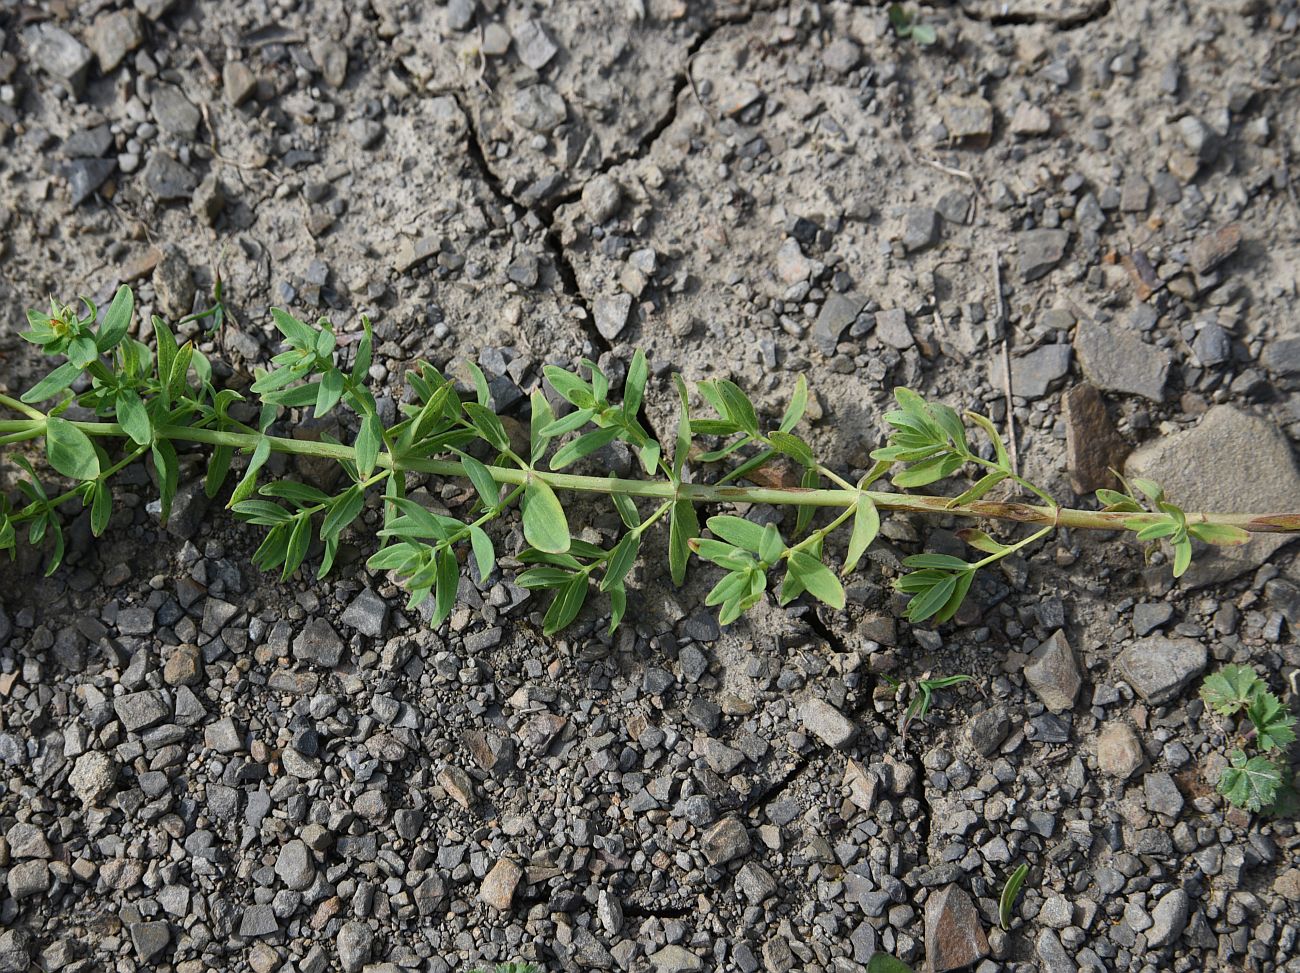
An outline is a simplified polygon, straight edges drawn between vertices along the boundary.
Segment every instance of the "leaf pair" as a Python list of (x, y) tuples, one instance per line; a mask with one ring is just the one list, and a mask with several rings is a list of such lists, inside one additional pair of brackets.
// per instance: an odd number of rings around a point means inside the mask
[(953, 617), (964, 600), (974, 579), (977, 568), (974, 564), (952, 556), (939, 554), (922, 554), (904, 558), (903, 565), (918, 569), (898, 579), (896, 586), (899, 590), (912, 595), (904, 614), (914, 624), (933, 618), (936, 623), (944, 623)]

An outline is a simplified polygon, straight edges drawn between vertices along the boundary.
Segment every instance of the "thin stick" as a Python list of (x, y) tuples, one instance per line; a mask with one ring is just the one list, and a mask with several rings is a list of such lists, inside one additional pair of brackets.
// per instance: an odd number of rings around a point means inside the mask
[(1002, 291), (1002, 284), (999, 258), (995, 252), (992, 256), (997, 312), (998, 328), (1001, 335), (1001, 356), (1003, 368), (1003, 388), (1005, 400), (1008, 448), (1013, 473), (1019, 474), (1018, 451), (1014, 414), (1012, 378), (1005, 308)]

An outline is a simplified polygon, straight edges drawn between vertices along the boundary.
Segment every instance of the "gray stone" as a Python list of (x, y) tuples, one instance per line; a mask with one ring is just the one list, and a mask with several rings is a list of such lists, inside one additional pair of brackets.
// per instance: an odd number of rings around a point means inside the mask
[(1166, 382), (1172, 363), (1172, 356), (1168, 350), (1147, 344), (1127, 326), (1117, 323), (1104, 324), (1086, 317), (1079, 323), (1074, 340), (1074, 347), (1083, 369), (1089, 380), (1103, 390), (1143, 396), (1155, 402), (1163, 402)]
[(1162, 626), (1172, 618), (1174, 610), (1171, 604), (1163, 602), (1149, 603), (1143, 602), (1133, 607), (1132, 623), (1135, 635), (1141, 637)]
[(855, 320), (865, 304), (865, 298), (855, 293), (832, 293), (823, 304), (812, 329), (812, 339), (818, 350), (826, 357), (833, 357), (841, 335)]
[(529, 131), (548, 135), (566, 119), (567, 109), (564, 99), (549, 85), (539, 83), (525, 87), (516, 91), (511, 99), (511, 115), (515, 123)]
[(147, 690), (116, 697), (113, 701), (114, 710), (118, 718), (129, 732), (136, 732), (157, 725), (172, 715), (172, 707), (159, 691)]
[(1036, 943), (1036, 951), (1040, 964), (1040, 973), (1077, 973), (1078, 967), (1070, 957), (1056, 932), (1049, 928), (1040, 930)]
[(559, 50), (539, 20), (528, 19), (519, 23), (512, 32), (517, 56), (524, 65), (535, 71), (539, 71), (548, 64)]
[(875, 326), (876, 334), (883, 343), (901, 351), (910, 348), (914, 345), (914, 340), (910, 329), (907, 323), (907, 313), (902, 307), (879, 311), (875, 316)]
[(51, 881), (50, 868), (47, 861), (36, 859), (13, 864), (9, 869), (7, 879), (7, 886), (10, 896), (16, 900), (20, 900), (38, 895), (47, 891), (50, 887)]
[(938, 212), (931, 207), (913, 207), (908, 209), (904, 217), (903, 228), (901, 240), (905, 250), (910, 253), (929, 248), (939, 241), (940, 229), (940, 218)]
[(728, 817), (718, 822), (707, 830), (700, 838), (700, 848), (711, 865), (721, 865), (749, 853), (751, 845), (748, 833), (743, 823), (737, 817)]
[(69, 776), (68, 783), (86, 808), (98, 807), (115, 789), (118, 773), (118, 763), (109, 755), (99, 751), (88, 751), (78, 757)]
[(1006, 738), (1010, 730), (1010, 722), (1008, 713), (1004, 705), (999, 704), (991, 707), (972, 717), (967, 726), (967, 738), (974, 750), (982, 756), (991, 756)]
[(1262, 364), (1270, 371), (1279, 375), (1289, 376), (1300, 375), (1300, 336), (1275, 338), (1268, 342), (1260, 359)]
[(1074, 911), (1072, 903), (1062, 895), (1052, 895), (1047, 898), (1038, 914), (1038, 921), (1052, 929), (1064, 929), (1072, 924)]
[(163, 83), (156, 86), (152, 93), (152, 112), (161, 129), (184, 140), (192, 140), (195, 136), (201, 117), (200, 111), (186, 97), (177, 86)]
[(507, 911), (510, 907), (515, 893), (524, 875), (523, 868), (513, 860), (502, 857), (492, 868), (485, 877), (479, 891), (479, 900), (499, 911)]
[(1137, 641), (1122, 653), (1118, 661), (1119, 667), (1125, 678), (1141, 697), (1154, 705), (1160, 705), (1174, 700), (1190, 683), (1204, 672), (1207, 662), (1207, 650), (1202, 643), (1192, 639), (1152, 636)]
[(155, 199), (163, 202), (190, 199), (198, 183), (197, 177), (187, 168), (160, 149), (156, 149), (151, 152), (142, 175), (146, 188)]
[(224, 96), (228, 104), (234, 107), (241, 105), (255, 94), (257, 87), (257, 78), (247, 64), (241, 61), (229, 61), (223, 67), (222, 76)]
[(14, 859), (51, 859), (52, 850), (43, 832), (33, 824), (25, 822), (18, 822), (11, 826), (5, 836), (9, 849), (9, 856)]
[(139, 14), (133, 10), (107, 11), (98, 15), (92, 23), (86, 34), (87, 44), (98, 60), (100, 71), (106, 74), (116, 69), (130, 52), (136, 49), (144, 40)]
[(191, 212), (209, 226), (214, 225), (225, 206), (226, 200), (224, 187), (216, 173), (209, 173), (197, 187), (191, 201)]
[(1213, 367), (1228, 361), (1231, 356), (1231, 344), (1227, 332), (1217, 323), (1211, 322), (1201, 328), (1192, 343), (1192, 350), (1202, 366)]
[[(1068, 373), (1072, 354), (1071, 346), (1064, 344), (1045, 344), (1022, 356), (1012, 356), (1011, 363), (1012, 391), (1014, 395), (1028, 399), (1036, 399), (1046, 395), (1051, 385)], [(1004, 384), (1004, 374), (1001, 355), (993, 356), (990, 368), (990, 381), (994, 388), (1001, 389)]]
[(704, 969), (704, 961), (698, 956), (681, 946), (674, 944), (669, 944), (649, 955), (649, 961), (654, 967), (657, 973), (698, 973)]
[(839, 749), (847, 747), (857, 735), (858, 727), (854, 722), (846, 717), (837, 709), (820, 698), (810, 697), (800, 706), (799, 717), (806, 729), (829, 746)]
[(196, 286), (190, 265), (183, 252), (177, 246), (169, 245), (164, 248), (162, 256), (154, 270), (152, 280), (160, 311), (165, 319), (174, 321), (192, 312), (196, 291)]
[(312, 663), (328, 668), (336, 667), (341, 659), (344, 643), (328, 620), (322, 617), (314, 617), (308, 621), (293, 643), (293, 653), (298, 660)]
[(455, 31), (464, 31), (469, 29), (473, 22), (476, 8), (475, 0), (449, 0), (445, 14), (448, 28)]
[(231, 754), (239, 752), (244, 749), (242, 733), (232, 717), (225, 717), (206, 726), (204, 736), (206, 746), (222, 754)]
[(928, 967), (934, 973), (960, 969), (970, 966), (989, 955), (989, 945), (974, 903), (966, 892), (954, 883), (930, 894), (926, 902), (925, 913), (925, 949)]
[(129, 925), (129, 931), (136, 956), (141, 963), (151, 963), (157, 959), (170, 942), (171, 936), (169, 924), (164, 920), (135, 922)]
[(588, 181), (582, 190), (581, 203), (586, 216), (595, 224), (603, 224), (617, 213), (621, 202), (621, 189), (617, 181), (609, 174), (600, 174)]
[(1147, 808), (1153, 812), (1175, 819), (1185, 805), (1183, 797), (1171, 775), (1164, 772), (1147, 773), (1144, 778), (1144, 794)]
[(1190, 901), (1186, 892), (1179, 887), (1162, 896), (1151, 913), (1152, 924), (1147, 931), (1147, 943), (1150, 948), (1163, 948), (1174, 945), (1183, 934), (1188, 922), (1190, 911)]
[(238, 931), (239, 937), (250, 938), (271, 935), (277, 932), (280, 927), (272, 906), (268, 904), (254, 905), (244, 908)]
[(1018, 244), (1018, 269), (1022, 281), (1029, 282), (1043, 277), (1060, 262), (1064, 255), (1069, 242), (1069, 233), (1064, 229), (1036, 229), (1020, 233)]
[(388, 605), (371, 588), (365, 588), (355, 597), (341, 616), (341, 622), (370, 637), (382, 637), (386, 630), (389, 610)]
[(793, 285), (807, 279), (812, 272), (813, 262), (803, 254), (799, 241), (793, 237), (788, 237), (783, 242), (777, 252), (776, 265), (777, 275), (784, 285)]
[(35, 943), (31, 934), (24, 929), (18, 928), (8, 928), (0, 932), (0, 973), (27, 973)]
[(92, 57), (91, 52), (69, 33), (51, 22), (42, 22), (26, 27), (23, 32), (30, 59), (50, 75), (64, 82), (74, 95), (79, 95), (82, 91)]
[(601, 336), (610, 341), (615, 341), (626, 327), (633, 300), (630, 294), (623, 293), (617, 295), (597, 297), (594, 302), (593, 311), (596, 327)]
[(303, 841), (298, 839), (293, 839), (286, 843), (280, 850), (274, 867), (276, 874), (287, 887), (296, 891), (301, 891), (310, 887), (315, 879), (316, 873), (312, 854)]
[(1082, 675), (1072, 649), (1063, 632), (1058, 630), (1045, 642), (1034, 650), (1023, 670), (1026, 680), (1049, 711), (1058, 714), (1072, 709), (1082, 682)]
[[(1300, 494), (1300, 477), (1289, 441), (1275, 425), (1226, 404), (1212, 407), (1194, 428), (1157, 440), (1133, 453), (1125, 467), (1130, 476), (1150, 477), (1164, 487), (1171, 501), (1188, 511), (1225, 510), (1260, 513), (1274, 513), (1293, 509)], [(1227, 581), (1266, 562), (1289, 539), (1281, 535), (1257, 534), (1245, 545), (1198, 552), (1180, 584), (1188, 588)]]
[(69, 185), (70, 197), (70, 206), (77, 207), (102, 186), (117, 166), (116, 159), (83, 159), (71, 160), (60, 167), (60, 173)]
[(833, 72), (841, 75), (850, 73), (857, 67), (861, 60), (862, 55), (861, 48), (850, 38), (841, 36), (832, 41), (826, 48), (822, 54), (822, 63)]

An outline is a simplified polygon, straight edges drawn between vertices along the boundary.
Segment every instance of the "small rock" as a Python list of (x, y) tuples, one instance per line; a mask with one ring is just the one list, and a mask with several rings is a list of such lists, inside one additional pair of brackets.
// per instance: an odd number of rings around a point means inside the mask
[(1082, 675), (1072, 649), (1063, 632), (1058, 630), (1045, 642), (1033, 651), (1024, 669), (1025, 678), (1048, 710), (1054, 713), (1066, 712), (1072, 709), (1082, 682)]
[(1207, 650), (1202, 643), (1192, 639), (1151, 636), (1137, 641), (1121, 654), (1118, 664), (1126, 680), (1141, 697), (1154, 705), (1161, 705), (1172, 701), (1195, 679), (1204, 672), (1207, 662)]
[(1133, 173), (1126, 177), (1121, 187), (1120, 206), (1121, 211), (1131, 213), (1145, 212), (1149, 207), (1151, 188), (1147, 180), (1141, 174)]
[(502, 912), (509, 910), (515, 893), (524, 875), (522, 867), (512, 860), (503, 858), (497, 861), (485, 877), (479, 890), (479, 899), (487, 905)]
[(1118, 485), (1112, 470), (1120, 470), (1130, 450), (1128, 445), (1119, 434), (1110, 418), (1100, 391), (1092, 384), (1082, 383), (1070, 389), (1063, 398), (1063, 410), (1066, 427), (1067, 462), (1072, 486), (1076, 493), (1087, 494), (1103, 488), (1113, 488)]
[(882, 342), (891, 347), (901, 351), (906, 350), (914, 346), (914, 339), (907, 322), (906, 310), (901, 307), (879, 311), (875, 316), (876, 323), (875, 327), (876, 333)]
[(298, 660), (312, 663), (328, 668), (336, 667), (341, 659), (344, 646), (342, 640), (328, 620), (320, 616), (310, 619), (293, 643), (293, 653)]
[(40, 829), (31, 823), (19, 822), (11, 826), (5, 836), (10, 857), (14, 859), (29, 859), (33, 858), (48, 859), (52, 858), (52, 850), (47, 839)]
[(1145, 755), (1141, 743), (1132, 727), (1124, 722), (1107, 722), (1099, 734), (1097, 748), (1098, 765), (1102, 772), (1121, 780), (1129, 778), (1145, 762)]
[(603, 296), (596, 298), (593, 308), (596, 327), (601, 336), (611, 342), (617, 339), (626, 326), (633, 299), (630, 294), (625, 293), (611, 296)]
[(42, 22), (26, 27), (23, 33), (31, 61), (39, 66), (50, 75), (64, 82), (73, 95), (80, 96), (92, 57), (91, 52), (69, 33), (51, 22)]
[(1142, 396), (1156, 403), (1164, 401), (1164, 391), (1173, 358), (1168, 350), (1144, 343), (1129, 327), (1118, 324), (1104, 324), (1088, 317), (1079, 323), (1074, 340), (1074, 347), (1085, 373), (1094, 384), (1104, 390)]
[(826, 357), (834, 356), (841, 334), (856, 320), (865, 303), (865, 298), (855, 293), (832, 293), (823, 304), (812, 329), (812, 339), (818, 350)]
[(50, 867), (47, 861), (37, 859), (14, 864), (8, 869), (7, 886), (10, 895), (13, 899), (20, 900), (38, 895), (49, 890), (51, 883)]
[(1187, 925), (1190, 912), (1190, 901), (1186, 892), (1179, 887), (1163, 895), (1151, 913), (1152, 924), (1146, 933), (1148, 947), (1157, 949), (1171, 946), (1178, 941)]
[(169, 944), (171, 937), (169, 924), (164, 920), (135, 922), (129, 925), (129, 931), (134, 949), (139, 961), (148, 964), (155, 960)]
[(534, 71), (539, 71), (548, 64), (559, 50), (548, 34), (541, 22), (535, 19), (523, 20), (514, 30), (513, 35), (516, 53), (522, 63)]
[(349, 59), (347, 47), (325, 36), (316, 35), (309, 43), (309, 49), (322, 77), (331, 88), (339, 89), (345, 84)]
[(386, 630), (389, 610), (388, 605), (371, 588), (365, 588), (355, 597), (341, 616), (341, 621), (365, 635), (372, 637), (382, 637)]
[(449, 0), (445, 14), (448, 29), (459, 32), (468, 30), (472, 26), (476, 8), (475, 0)]
[(336, 938), (336, 945), (340, 965), (344, 973), (359, 973), (372, 954), (373, 932), (368, 924), (360, 921), (349, 921), (342, 925)]
[(243, 938), (251, 938), (272, 935), (279, 931), (279, 924), (272, 906), (264, 904), (247, 907), (243, 911), (238, 931), (238, 935)]
[(1192, 344), (1192, 349), (1198, 362), (1204, 367), (1214, 367), (1228, 361), (1231, 356), (1231, 343), (1227, 332), (1217, 323), (1211, 322), (1204, 325), (1198, 332)]
[(68, 184), (70, 193), (70, 205), (75, 208), (97, 191), (117, 167), (117, 161), (113, 159), (92, 159), (75, 159), (62, 165), (59, 171)]
[(1171, 775), (1163, 772), (1145, 774), (1144, 783), (1144, 791), (1147, 808), (1155, 813), (1164, 815), (1170, 818), (1176, 818), (1184, 806), (1184, 799)]
[(621, 202), (621, 189), (616, 180), (607, 174), (600, 174), (588, 181), (582, 191), (581, 201), (584, 211), (593, 224), (603, 224), (616, 214)]
[(211, 173), (202, 180), (194, 192), (191, 204), (191, 212), (208, 226), (214, 226), (226, 203), (224, 188), (216, 173)]
[(1043, 277), (1060, 262), (1064, 255), (1069, 242), (1069, 232), (1062, 229), (1036, 229), (1026, 231), (1020, 234), (1018, 244), (1018, 269), (1022, 281), (1029, 282)]
[(567, 109), (564, 99), (549, 85), (539, 83), (522, 88), (514, 93), (511, 103), (511, 116), (515, 123), (529, 131), (549, 135), (566, 119)]
[[(1035, 399), (1045, 396), (1052, 384), (1068, 373), (1072, 356), (1071, 346), (1064, 344), (1045, 344), (1022, 356), (1011, 357), (1012, 389), (1013, 394), (1027, 399)], [(993, 358), (990, 368), (990, 381), (995, 388), (1002, 388), (1004, 383), (1002, 357), (996, 354)]]
[(440, 771), (437, 778), (438, 782), (457, 803), (465, 809), (470, 809), (474, 803), (475, 797), (473, 783), (469, 776), (462, 768), (449, 764)]
[(803, 254), (799, 242), (792, 237), (787, 237), (777, 252), (776, 265), (778, 278), (786, 285), (792, 285), (807, 279), (812, 269), (812, 262)]
[(23, 928), (8, 928), (0, 932), (0, 973), (27, 973), (35, 943), (32, 936)]
[(1192, 267), (1200, 275), (1206, 274), (1236, 252), (1242, 242), (1242, 230), (1239, 224), (1230, 224), (1219, 228), (1197, 239), (1188, 250), (1188, 257)]
[(834, 73), (842, 75), (848, 74), (856, 68), (860, 62), (862, 54), (861, 49), (853, 40), (841, 36), (832, 41), (822, 54), (822, 63)]
[(254, 95), (257, 88), (257, 78), (247, 64), (241, 61), (227, 61), (223, 68), (222, 75), (224, 96), (227, 103), (233, 107), (238, 107)]
[(940, 218), (938, 212), (930, 207), (913, 207), (908, 209), (905, 215), (901, 240), (905, 250), (910, 253), (919, 251), (933, 246), (939, 240), (940, 226)]
[(114, 710), (118, 718), (129, 732), (137, 732), (164, 722), (172, 713), (172, 708), (159, 691), (147, 690), (116, 697), (113, 701)]
[(1026, 102), (1021, 102), (1017, 107), (1009, 124), (1009, 128), (1012, 134), (1026, 136), (1039, 136), (1051, 134), (1052, 120), (1048, 111), (1039, 106)]
[(1135, 635), (1141, 637), (1162, 626), (1172, 618), (1174, 610), (1172, 605), (1164, 602), (1156, 603), (1140, 603), (1133, 608), (1132, 623)]
[(198, 183), (198, 179), (189, 169), (168, 155), (161, 149), (155, 149), (150, 154), (142, 174), (146, 188), (157, 200), (163, 202), (190, 199)]
[(88, 751), (78, 757), (69, 776), (69, 784), (86, 809), (97, 807), (115, 790), (118, 773), (118, 765), (112, 757), (100, 751)]
[(165, 318), (174, 321), (189, 313), (193, 309), (196, 287), (192, 270), (184, 254), (174, 244), (164, 247), (163, 255), (154, 270), (152, 281), (160, 310)]
[(747, 854), (752, 849), (748, 833), (744, 825), (738, 818), (728, 817), (718, 822), (708, 829), (700, 838), (700, 847), (710, 864), (721, 865)]
[(239, 752), (244, 749), (243, 735), (232, 717), (225, 717), (205, 727), (205, 745), (211, 749), (223, 754), (231, 754)]
[(139, 14), (133, 10), (103, 12), (95, 18), (87, 32), (86, 38), (90, 49), (98, 60), (101, 73), (106, 74), (116, 69), (130, 52), (136, 49), (144, 40)]
[(152, 112), (160, 127), (165, 131), (187, 141), (194, 139), (201, 116), (199, 109), (195, 107), (175, 85), (167, 84), (159, 84), (154, 89), (152, 95)]
[(701, 958), (683, 947), (675, 944), (670, 944), (658, 950), (648, 957), (657, 973), (698, 973), (704, 969), (704, 963)]
[(966, 727), (967, 738), (974, 750), (982, 756), (988, 757), (993, 754), (1005, 739), (1010, 731), (1010, 720), (1005, 705), (995, 705), (973, 716)]
[(935, 973), (961, 969), (974, 964), (989, 955), (989, 945), (976, 908), (969, 895), (957, 885), (951, 884), (931, 894), (925, 904), (925, 943), (928, 968)]
[(976, 147), (988, 144), (992, 136), (994, 118), (992, 104), (982, 97), (949, 98), (941, 109), (944, 126), (950, 139), (955, 142), (969, 143)]
[(1040, 973), (1078, 973), (1078, 968), (1066, 950), (1056, 932), (1049, 928), (1040, 930), (1036, 943), (1036, 951), (1040, 964), (1039, 968)]
[(806, 728), (826, 744), (837, 749), (844, 749), (856, 737), (858, 730), (857, 725), (828, 703), (816, 697), (810, 697), (800, 706), (799, 713), (801, 721)]
[(297, 891), (302, 891), (310, 887), (315, 880), (316, 874), (312, 854), (303, 841), (298, 839), (293, 839), (285, 844), (280, 851), (275, 864), (275, 873), (288, 888)]

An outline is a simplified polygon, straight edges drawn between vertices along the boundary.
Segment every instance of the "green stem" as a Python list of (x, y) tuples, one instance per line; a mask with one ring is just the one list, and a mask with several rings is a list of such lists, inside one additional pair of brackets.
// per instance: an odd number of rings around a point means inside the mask
[(977, 570), (996, 562), (1025, 547), (1052, 532), (1056, 528), (1052, 526), (1047, 526), (998, 552), (970, 564), (970, 570)]
[[(684, 499), (697, 503), (760, 503), (777, 505), (851, 508), (863, 494), (882, 510), (993, 519), (1080, 529), (1125, 530), (1131, 524), (1165, 520), (1164, 513), (1107, 512), (995, 501), (975, 501), (952, 507), (947, 497), (845, 489), (769, 488), (638, 480), (537, 471), (489, 465), (488, 471), (499, 484), (524, 485), (530, 475), (545, 481), (554, 489), (665, 500)], [(1259, 533), (1300, 533), (1300, 513), (1238, 513), (1188, 512), (1187, 524), (1210, 523), (1232, 526)], [(155, 430), (158, 436), (180, 442), (196, 442), (252, 451), (261, 435), (166, 424)], [(266, 436), (273, 451), (341, 460), (354, 460), (354, 449), (346, 445)], [(463, 466), (456, 460), (403, 457), (397, 460), (387, 453), (379, 455), (378, 466), (397, 470), (443, 476), (465, 477)], [(0, 435), (44, 433), (44, 418), (0, 421)], [(122, 428), (115, 422), (76, 422), (72, 423), (89, 436), (124, 436)]]
[(43, 413), (21, 401), (4, 394), (0, 393), (0, 404), (22, 413), (32, 419), (42, 421), (46, 418)]

